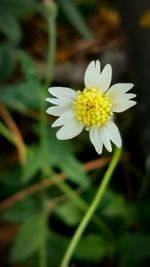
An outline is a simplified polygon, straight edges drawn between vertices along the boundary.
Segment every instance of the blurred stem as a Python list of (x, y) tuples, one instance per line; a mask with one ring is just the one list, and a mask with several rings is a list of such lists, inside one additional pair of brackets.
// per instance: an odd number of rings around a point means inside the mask
[[(42, 206), (41, 215), (41, 242), (39, 252), (39, 266), (42, 267), (47, 267), (47, 248), (46, 244), (47, 238), (46, 232), (47, 228), (48, 213), (47, 204), (47, 195), (45, 190), (44, 189), (41, 193), (41, 202)], [(47, 172), (43, 165), (42, 171), (42, 175), (41, 179), (43, 179), (44, 176), (47, 175)]]
[(107, 170), (105, 174), (94, 198), (90, 206), (82, 220), (75, 233), (67, 249), (61, 264), (60, 267), (68, 267), (69, 265), (70, 260), (77, 245), (84, 231), (96, 209), (100, 203), (104, 194), (108, 184), (111, 178), (119, 160), (121, 153), (121, 149), (117, 148), (116, 148), (111, 161)]
[[(41, 96), (41, 100), (40, 121), (40, 137), (41, 149), (41, 153), (43, 153), (43, 159), (44, 157), (44, 151), (46, 136), (46, 104), (45, 100), (47, 92), (47, 90), (49, 86), (52, 81), (55, 60), (56, 42), (56, 7), (54, 3), (52, 2), (48, 2), (48, 4), (44, 6), (44, 8), (43, 13), (47, 21), (48, 27), (48, 51), (47, 70), (47, 74), (46, 79)], [(41, 237), (41, 244), (39, 252), (39, 263), (40, 267), (47, 267), (46, 243), (47, 238), (46, 233), (47, 224), (48, 212), (47, 207), (46, 209), (47, 199), (46, 193), (44, 190), (41, 195), (42, 209), (42, 215), (41, 213), (43, 220), (42, 229), (43, 229)], [(45, 175), (46, 175), (47, 171), (44, 167), (43, 165), (42, 168), (42, 180)]]
[(41, 221), (42, 219), (41, 225), (42, 229), (41, 230), (41, 242), (39, 252), (39, 266), (42, 267), (46, 267), (47, 265), (47, 255), (46, 250), (47, 252), (46, 245), (46, 236), (47, 224), (48, 212), (46, 206), (46, 201), (44, 197), (45, 196), (41, 196), (42, 200), (42, 206)]
[[(20, 161), (20, 162), (23, 166), (26, 162), (26, 150), (25, 145), (23, 140), (22, 135), (18, 127), (15, 122), (6, 108), (4, 104), (1, 103), (0, 106), (0, 115), (3, 119), (6, 124), (12, 133), (15, 138), (15, 142), (18, 152), (18, 157)], [(3, 129), (4, 131), (4, 128)]]
[(46, 91), (48, 87), (51, 84), (54, 72), (55, 59), (56, 53), (56, 22), (57, 8), (55, 4), (53, 2), (51, 5), (51, 11), (49, 16), (47, 17), (49, 30), (49, 44), (48, 59), (47, 70), (47, 74), (45, 84)]
[(48, 88), (50, 85), (52, 81), (54, 70), (55, 61), (56, 49), (56, 23), (57, 7), (53, 2), (49, 2), (52, 4), (45, 6), (44, 14), (46, 18), (48, 26), (48, 53), (47, 68), (47, 72), (46, 79), (44, 85), (43, 92), (42, 90), (41, 105), (41, 113), (40, 111), (41, 119), (41, 126), (40, 133), (41, 145), (43, 149), (45, 143), (46, 137), (45, 139), (46, 131), (46, 112), (45, 114), (46, 108), (46, 101), (45, 101), (47, 93)]
[[(53, 181), (60, 189), (74, 204), (76, 206), (81, 210), (84, 212), (87, 211), (88, 207), (88, 204), (73, 190), (62, 180), (60, 180), (57, 176), (53, 174), (52, 178), (51, 178)], [(100, 217), (95, 214), (93, 217), (93, 221), (95, 224), (102, 232), (104, 234), (108, 237), (112, 237), (113, 235), (113, 234), (109, 228), (103, 221)]]
[(8, 141), (16, 146), (16, 141), (15, 137), (9, 129), (1, 122), (0, 123), (0, 134), (8, 140)]

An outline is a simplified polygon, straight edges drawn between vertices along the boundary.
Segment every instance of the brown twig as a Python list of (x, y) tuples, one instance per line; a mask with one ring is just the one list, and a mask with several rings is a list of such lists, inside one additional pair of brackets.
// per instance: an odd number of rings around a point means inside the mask
[[(15, 204), (17, 202), (22, 200), (31, 195), (39, 192), (46, 188), (50, 187), (50, 186), (54, 185), (54, 182), (50, 179), (52, 178), (48, 178), (44, 180), (27, 188), (17, 193), (3, 201), (0, 205), (0, 209), (3, 210), (8, 208)], [(103, 167), (109, 163), (110, 159), (109, 157), (104, 157), (106, 158), (97, 159), (92, 161), (86, 162), (88, 163), (83, 164), (83, 167), (86, 172)], [(61, 173), (57, 175), (57, 178), (61, 179), (65, 179), (66, 177), (64, 173)]]
[(25, 163), (25, 147), (23, 139), (19, 129), (9, 113), (3, 104), (0, 104), (0, 115), (3, 119), (8, 127), (12, 132), (14, 136), (16, 143), (16, 144), (18, 151), (18, 156), (21, 163)]
[(53, 4), (53, 0), (43, 0), (43, 5), (47, 6), (51, 6), (49, 5)]

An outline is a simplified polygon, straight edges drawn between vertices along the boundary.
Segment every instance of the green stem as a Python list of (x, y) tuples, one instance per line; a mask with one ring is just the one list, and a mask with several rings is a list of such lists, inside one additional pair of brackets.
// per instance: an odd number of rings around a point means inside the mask
[(55, 61), (56, 49), (56, 23), (57, 7), (53, 2), (50, 7), (50, 13), (47, 14), (48, 28), (49, 47), (48, 54), (47, 74), (45, 84), (45, 88), (47, 89), (50, 84), (51, 84), (53, 76), (54, 70)]
[(16, 141), (15, 137), (9, 129), (1, 122), (0, 123), (0, 134), (6, 138), (9, 142), (15, 145), (16, 145)]
[(73, 237), (65, 254), (61, 264), (60, 267), (68, 267), (70, 260), (77, 245), (83, 233), (91, 218), (100, 202), (104, 194), (111, 177), (112, 177), (113, 173), (118, 162), (120, 157), (121, 151), (121, 149), (116, 148), (112, 159), (106, 172), (104, 176), (96, 194), (90, 206), (82, 220), (75, 233)]
[[(66, 182), (59, 178), (58, 178), (56, 173), (45, 164), (43, 164), (43, 170), (44, 170), (46, 175), (51, 175), (51, 179), (58, 188), (64, 193), (66, 197), (70, 199), (74, 205), (80, 209), (81, 211), (86, 212), (88, 208), (88, 204), (73, 190), (72, 189)], [(109, 227), (105, 224), (101, 218), (95, 214), (93, 217), (93, 221), (95, 224), (101, 231), (104, 234), (108, 237), (111, 238), (113, 237), (113, 234)]]
[[(58, 176), (54, 175), (53, 175), (51, 179), (52, 179), (57, 186), (74, 204), (74, 205), (78, 207), (81, 211), (86, 212), (88, 208), (88, 204), (73, 190), (63, 181), (56, 177)], [(100, 217), (95, 214), (93, 217), (93, 221), (95, 224), (102, 232), (104, 234), (108, 237), (112, 237), (113, 235), (113, 234), (109, 228), (103, 221)]]
[[(44, 153), (45, 144), (47, 127), (46, 124), (46, 112), (45, 114), (46, 108), (46, 104), (45, 99), (47, 94), (47, 90), (52, 80), (54, 68), (56, 47), (56, 8), (55, 4), (51, 3), (51, 4), (45, 7), (44, 10), (44, 15), (47, 21), (48, 27), (48, 47), (47, 74), (41, 97), (41, 101), (40, 120), (40, 135), (41, 153), (43, 153), (43, 157), (45, 156)], [(48, 214), (46, 209), (45, 211), (46, 202), (47, 202), (46, 198), (46, 194), (44, 191), (41, 196), (41, 201), (43, 206), (42, 209), (42, 213), (41, 215), (43, 219), (44, 223), (42, 227), (41, 241), (41, 245), (39, 251), (39, 266), (42, 267), (46, 267), (47, 265), (46, 244), (47, 237), (45, 233)], [(45, 175), (45, 170), (43, 167), (42, 174), (42, 179)]]
[(45, 14), (48, 26), (48, 51), (47, 68), (47, 72), (46, 79), (44, 85), (43, 92), (42, 90), (41, 108), (40, 117), (41, 123), (40, 128), (40, 132), (41, 146), (44, 148), (46, 137), (45, 138), (46, 132), (46, 112), (45, 114), (46, 108), (46, 102), (45, 100), (48, 93), (48, 88), (50, 85), (52, 81), (54, 70), (55, 61), (56, 49), (56, 22), (57, 8), (55, 4), (53, 2), (50, 6), (46, 7), (45, 12)]
[(42, 243), (41, 241), (39, 252), (39, 263), (40, 267), (46, 267), (47, 265), (47, 259), (46, 261), (47, 258), (45, 246), (45, 241), (44, 239)]
[(39, 266), (42, 267), (46, 267), (47, 265), (47, 253), (46, 246), (47, 230), (47, 225), (48, 215), (47, 202), (44, 196), (41, 196), (42, 200), (41, 198), (42, 204), (41, 221), (41, 242), (39, 250)]

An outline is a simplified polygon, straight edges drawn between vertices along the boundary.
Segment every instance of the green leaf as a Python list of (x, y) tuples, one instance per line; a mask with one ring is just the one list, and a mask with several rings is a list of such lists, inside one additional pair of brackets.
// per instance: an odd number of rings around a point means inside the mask
[(22, 170), (23, 169), (19, 166), (21, 165), (17, 165), (10, 169), (5, 165), (5, 160), (4, 162), (2, 159), (1, 164), (3, 164), (3, 166), (0, 165), (1, 171), (0, 182), (4, 184), (4, 185), (10, 189), (13, 188), (14, 190), (17, 186), (17, 189), (19, 189), (20, 183), (20, 178)]
[(70, 180), (84, 187), (87, 187), (89, 185), (89, 181), (85, 172), (80, 162), (72, 155), (64, 155), (62, 159), (59, 163), (59, 164), (61, 168), (65, 173)]
[[(95, 263), (100, 260), (104, 257), (107, 256), (111, 256), (114, 252), (115, 248), (115, 244), (111, 241), (109, 241), (102, 237), (104, 236), (92, 234), (85, 237), (84, 237), (80, 240), (76, 249), (74, 252), (74, 257), (79, 260), (82, 260)], [(49, 234), (48, 247), (49, 245), (49, 255), (51, 266), (56, 266), (54, 267), (60, 266), (60, 263), (63, 256), (69, 244), (69, 240), (66, 236), (62, 236), (50, 231)], [(89, 263), (88, 266), (92, 266)]]
[(145, 226), (147, 224), (149, 227), (150, 217), (150, 211), (149, 213), (150, 205), (150, 197), (148, 196), (149, 197), (145, 197), (142, 201), (141, 199), (138, 203), (138, 217), (139, 221), (144, 223)]
[(1, 32), (8, 38), (13, 42), (15, 43), (19, 43), (21, 39), (22, 36), (21, 29), (20, 25), (16, 17), (12, 14), (8, 12), (6, 11), (8, 10), (3, 10), (3, 12), (0, 12), (0, 32)]
[(120, 255), (122, 263), (122, 266), (126, 267), (131, 266), (137, 266), (138, 263), (140, 264), (138, 266), (143, 266), (142, 261), (147, 260), (145, 259), (150, 259), (150, 235), (140, 233), (136, 233), (130, 234), (131, 233), (126, 233), (118, 239), (117, 245)]
[(56, 207), (55, 212), (64, 222), (70, 226), (73, 226), (79, 223), (83, 215), (83, 213), (75, 206), (70, 202), (65, 202), (67, 203), (64, 203)]
[(41, 93), (43, 88), (41, 88), (41, 86), (38, 81), (34, 81), (36, 80), (32, 81), (25, 81), (21, 83), (15, 84), (17, 85), (8, 86), (4, 86), (0, 88), (0, 101), (8, 106), (13, 109), (21, 112), (25, 112), (30, 110), (31, 109), (39, 109), (41, 105)]
[(49, 258), (50, 266), (55, 267), (61, 266), (60, 265), (61, 261), (67, 248), (69, 244), (69, 238), (66, 236), (62, 236), (51, 230), (49, 230), (48, 235), (48, 246)]
[(131, 211), (133, 214), (133, 208), (132, 206), (128, 204), (123, 195), (117, 193), (110, 190), (107, 190), (105, 193), (105, 195), (102, 203), (100, 208), (103, 215), (109, 217), (114, 217), (123, 218), (123, 219), (127, 218), (131, 215)]
[(20, 223), (31, 217), (39, 211), (39, 204), (34, 200), (30, 198), (29, 198), (19, 202), (18, 202), (3, 213), (2, 218), (7, 221), (13, 223)]
[(26, 15), (30, 15), (35, 13), (36, 12), (40, 10), (41, 6), (40, 4), (33, 0), (1, 0), (0, 3), (0, 11), (3, 12), (3, 10), (4, 10), (16, 16), (21, 17)]
[(22, 180), (23, 183), (25, 183), (32, 179), (33, 179), (37, 172), (41, 169), (42, 159), (40, 151), (40, 149), (41, 148), (37, 147), (32, 146), (32, 148), (30, 147), (31, 148), (27, 150), (27, 162), (23, 169)]
[(57, 0), (59, 6), (64, 13), (64, 14), (70, 23), (84, 38), (91, 39), (93, 36), (84, 19), (77, 6), (73, 0)]
[(11, 78), (15, 70), (17, 63), (17, 48), (11, 43), (2, 43), (4, 44), (0, 45), (0, 80), (4, 80), (9, 79)]
[(86, 260), (92, 262), (96, 262), (100, 260), (107, 255), (111, 255), (115, 248), (114, 249), (114, 244), (109, 241), (109, 242), (101, 236), (92, 234), (82, 238), (79, 243), (76, 250), (75, 251), (75, 257), (78, 259)]
[[(10, 170), (6, 164), (5, 159), (1, 159), (0, 162), (1, 162), (0, 166), (1, 172), (0, 178), (1, 192), (1, 199), (4, 199), (11, 195), (15, 194), (17, 191), (21, 190), (22, 186), (20, 176), (21, 178), (22, 170), (22, 169), (20, 165), (16, 165), (16, 166), (11, 168)], [(9, 147), (10, 149), (10, 146)]]
[(26, 80), (29, 81), (34, 80), (32, 79), (37, 80), (39, 80), (39, 72), (38, 72), (36, 64), (34, 60), (31, 56), (32, 55), (30, 55), (24, 51), (20, 51), (19, 56), (20, 61), (25, 77)]
[(68, 142), (70, 141), (59, 141), (56, 137), (56, 132), (57, 131), (53, 130), (49, 125), (47, 129), (47, 134), (44, 141), (45, 141), (45, 148), (44, 146), (45, 154), (45, 163), (47, 159), (47, 164), (49, 164), (53, 167), (55, 167), (59, 168), (66, 174), (68, 179), (81, 186), (85, 187), (89, 185), (89, 180), (86, 173), (83, 168), (82, 165), (79, 160), (77, 160), (72, 149), (72, 144)]
[(43, 232), (45, 232), (45, 223), (41, 214), (39, 214), (32, 216), (32, 217), (24, 222), (20, 228), (18, 232), (14, 243), (11, 252), (11, 259), (14, 263), (14, 261), (24, 260), (26, 259), (38, 250), (41, 244), (41, 241), (43, 236)]
[(126, 202), (123, 196), (121, 195), (114, 195), (111, 199), (110, 201), (105, 208), (103, 212), (104, 215), (110, 217), (122, 217), (126, 216), (128, 211)]

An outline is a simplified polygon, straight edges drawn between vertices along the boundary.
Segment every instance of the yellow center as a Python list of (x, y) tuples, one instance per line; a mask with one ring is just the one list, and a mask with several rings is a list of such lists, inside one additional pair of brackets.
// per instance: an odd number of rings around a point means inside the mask
[(107, 94), (102, 94), (99, 89), (93, 88), (86, 88), (82, 91), (83, 92), (79, 91), (75, 101), (74, 102), (74, 110), (76, 117), (80, 122), (84, 123), (86, 128), (88, 129), (93, 126), (99, 126), (106, 123), (111, 115), (112, 115), (111, 108), (111, 104), (109, 100), (109, 98)]

